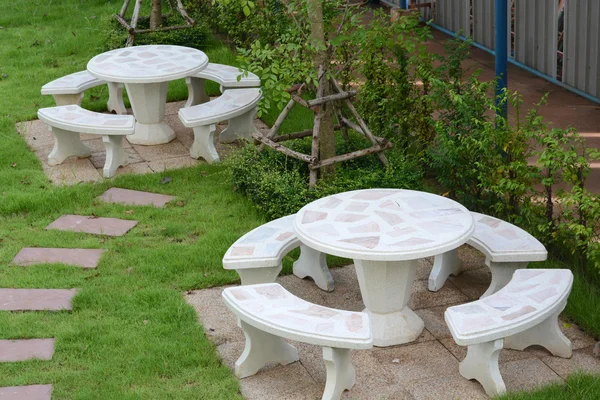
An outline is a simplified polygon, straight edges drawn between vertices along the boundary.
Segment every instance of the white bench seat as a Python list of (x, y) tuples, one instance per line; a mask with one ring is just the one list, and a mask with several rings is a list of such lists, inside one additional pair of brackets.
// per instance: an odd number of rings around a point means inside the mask
[(66, 158), (73, 156), (83, 158), (91, 156), (91, 150), (80, 141), (80, 133), (101, 135), (106, 149), (106, 160), (103, 171), (104, 177), (112, 177), (119, 166), (128, 166), (128, 159), (124, 152), (122, 144), (123, 136), (134, 133), (135, 120), (133, 116), (125, 115), (115, 115), (98, 113), (86, 110), (76, 105), (68, 105), (38, 109), (38, 118), (47, 124), (54, 137), (54, 147), (48, 157), (48, 165), (53, 166), (63, 163)]
[(311, 277), (319, 288), (331, 292), (334, 288), (334, 282), (326, 263), (326, 255), (302, 244), (297, 237), (293, 228), (295, 214), (274, 220), (254, 229), (237, 240), (227, 251), (222, 260), (224, 269), (237, 271), (241, 279), (242, 285), (274, 282), (281, 270), (283, 257), (292, 250), (300, 246), (301, 252), (299, 259), (293, 263), (293, 273), (300, 278)]
[(243, 72), (237, 67), (214, 63), (209, 63), (205, 69), (193, 76), (185, 78), (188, 89), (188, 98), (185, 107), (189, 107), (209, 101), (205, 88), (205, 81), (208, 80), (218, 82), (221, 86), (221, 93), (226, 89), (235, 88), (243, 88), (260, 87), (261, 83), (260, 78), (256, 75), (247, 71)]
[(295, 347), (287, 343), (284, 339), (294, 340), (323, 347), (323, 355), (328, 375), (322, 400), (338, 400), (343, 391), (352, 388), (355, 382), (355, 371), (350, 359), (350, 349), (372, 349), (373, 342), (369, 318), (366, 313), (346, 311), (323, 307), (303, 300), (293, 295), (276, 283), (254, 285), (228, 288), (224, 290), (222, 296), (227, 306), (237, 316), (239, 325), (246, 335), (245, 349), (235, 364), (235, 373), (240, 378), (255, 375), (266, 363), (275, 362), (285, 365), (298, 360), (298, 354)]
[(41, 95), (52, 95), (57, 106), (70, 105), (80, 105), (84, 95), (84, 91), (90, 88), (106, 84), (108, 85), (109, 93), (109, 99), (107, 105), (108, 111), (123, 115), (127, 114), (127, 110), (123, 102), (123, 84), (111, 82), (106, 82), (96, 78), (86, 71), (81, 71), (61, 77), (42, 86)]
[(194, 134), (194, 142), (190, 150), (191, 157), (196, 159), (202, 157), (209, 163), (218, 162), (219, 157), (214, 146), (215, 124), (221, 121), (228, 120), (228, 126), (220, 133), (220, 142), (229, 143), (241, 137), (252, 141), (252, 134), (257, 131), (254, 125), (254, 120), (261, 97), (261, 91), (257, 88), (246, 88), (242, 89), (228, 89), (217, 99), (190, 107), (186, 107), (179, 110), (179, 117), (184, 126), (193, 128)]
[[(490, 268), (492, 275), (492, 282), (482, 298), (491, 295), (506, 285), (510, 280), (516, 270), (526, 268), (529, 262), (547, 260), (547, 250), (537, 239), (521, 228), (497, 218), (478, 213), (472, 212), (475, 224), (475, 231), (467, 243), (483, 253), (486, 257), (486, 265)], [(434, 265), (429, 278), (429, 291), (436, 291), (441, 289), (450, 274), (457, 275), (462, 271), (462, 263), (454, 250), (435, 257)]]
[(558, 317), (566, 305), (573, 281), (573, 274), (567, 269), (520, 269), (515, 272), (513, 278), (504, 288), (493, 294), (477, 301), (448, 308), (445, 313), (445, 319), (456, 343), (462, 346), (468, 346), (467, 356), (460, 364), (459, 372), (467, 379), (476, 379), (481, 383), (488, 395), (493, 396), (506, 392), (506, 388), (498, 368), (498, 356), (502, 348), (522, 350), (532, 345), (539, 345), (544, 347), (556, 356), (567, 358), (571, 357), (572, 351), (571, 343), (560, 330), (558, 323)]

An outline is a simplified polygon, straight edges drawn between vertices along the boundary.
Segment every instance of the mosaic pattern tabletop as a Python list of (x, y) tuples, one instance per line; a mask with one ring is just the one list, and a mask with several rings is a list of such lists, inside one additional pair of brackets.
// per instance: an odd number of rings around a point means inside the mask
[(536, 316), (547, 317), (543, 312), (556, 303), (565, 300), (570, 291), (573, 278), (572, 272), (564, 269), (547, 270), (539, 269), (522, 269), (515, 272), (510, 283), (502, 289), (494, 294), (478, 301), (448, 308), (446, 312), (446, 320), (456, 340), (462, 345), (467, 345), (470, 337), (479, 337), (486, 334), (492, 335), (500, 327), (506, 328), (506, 323), (511, 322), (513, 326), (518, 325), (525, 320)]
[(341, 193), (323, 198), (306, 205), (297, 213), (294, 225), (295, 230), (300, 240), (308, 246), (325, 253), (355, 259), (381, 261), (399, 261), (416, 259), (440, 254), (464, 244), (473, 233), (474, 224), (472, 215), (466, 208), (453, 200), (429, 193), (399, 189), (370, 189)]
[(182, 78), (196, 74), (206, 67), (208, 63), (208, 58), (205, 53), (197, 49), (180, 46), (168, 45), (148, 45), (117, 49), (106, 52), (96, 56), (88, 62), (87, 67), (88, 72), (98, 78), (110, 82), (137, 83), (158, 83)]

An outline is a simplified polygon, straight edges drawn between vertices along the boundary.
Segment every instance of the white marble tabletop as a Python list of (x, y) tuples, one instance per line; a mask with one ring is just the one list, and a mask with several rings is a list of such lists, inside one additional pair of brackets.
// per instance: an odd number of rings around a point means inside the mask
[(153, 83), (164, 82), (182, 78), (196, 74), (208, 65), (208, 58), (204, 52), (193, 48), (171, 45), (146, 45), (117, 49), (100, 54), (91, 59), (87, 65), (88, 72), (95, 77), (109, 82), (130, 83)]
[(460, 204), (450, 199), (425, 192), (399, 189), (368, 189), (337, 194), (317, 200), (303, 207), (297, 214), (294, 227), (299, 239), (308, 246), (326, 253), (348, 258), (378, 261), (395, 261), (412, 260), (440, 254), (458, 247), (467, 241), (473, 232), (474, 226), (473, 218), (468, 210)]

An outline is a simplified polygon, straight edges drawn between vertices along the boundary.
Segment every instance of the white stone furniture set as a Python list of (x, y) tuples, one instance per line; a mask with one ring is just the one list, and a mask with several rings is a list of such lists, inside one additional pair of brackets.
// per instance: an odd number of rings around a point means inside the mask
[[(221, 141), (230, 142), (239, 137), (250, 138), (254, 130), (253, 120), (261, 94), (258, 88), (250, 88), (260, 86), (260, 80), (255, 74), (247, 73), (238, 80), (240, 73), (237, 68), (218, 64), (209, 64), (206, 55), (199, 50), (180, 46), (151, 45), (113, 50), (99, 55), (91, 59), (87, 66), (87, 70), (68, 75), (42, 86), (42, 95), (53, 95), (57, 106), (80, 105), (85, 90), (106, 83), (109, 89), (108, 110), (121, 114), (126, 114), (122, 96), (123, 84), (127, 89), (133, 111), (135, 128), (132, 133), (121, 130), (111, 133), (104, 121), (124, 121), (113, 116), (93, 117), (88, 111), (84, 130), (78, 131), (79, 125), (70, 123), (66, 109), (52, 113), (53, 118), (48, 118), (48, 111), (42, 112), (46, 119), (55, 138), (55, 150), (49, 165), (61, 164), (67, 156), (87, 157), (90, 153), (83, 148), (78, 133), (92, 133), (118, 137), (127, 134), (130, 143), (148, 145), (167, 143), (175, 138), (175, 133), (164, 121), (167, 91), (169, 81), (185, 77), (190, 91), (187, 105), (191, 106), (185, 111), (184, 125), (194, 128), (195, 140), (190, 152), (193, 158), (203, 157), (208, 162), (220, 161), (213, 144), (214, 123), (229, 119), (229, 125), (221, 136)], [(222, 91), (231, 88), (236, 88), (210, 104), (200, 104), (209, 101), (203, 89), (206, 78), (220, 83)], [(112, 157), (109, 165), (107, 152), (107, 162), (104, 169), (104, 177), (112, 177), (115, 172), (114, 164), (119, 161), (124, 167), (128, 163), (127, 158)], [(70, 108), (69, 112), (83, 113), (81, 108)], [(121, 141), (113, 140), (111, 147), (119, 146)], [(88, 124), (93, 121), (101, 124), (93, 127)], [(114, 150), (120, 154), (124, 154), (121, 147), (120, 151)], [(56, 131), (62, 137), (57, 138)]]
[[(260, 350), (265, 346), (256, 344), (271, 340), (282, 343), (284, 338), (325, 346), (324, 355), (328, 346), (313, 339), (321, 333), (314, 331), (314, 324), (300, 321), (307, 313), (298, 309), (312, 309), (310, 316), (326, 324), (330, 315), (344, 312), (311, 304), (292, 296), (274, 282), (282, 268), (282, 259), (292, 249), (301, 246), (301, 256), (294, 264), (294, 274), (302, 278), (310, 276), (321, 289), (333, 291), (334, 283), (325, 261), (325, 253), (354, 259), (365, 307), (363, 324), (370, 326), (372, 345), (385, 346), (414, 341), (423, 330), (424, 323), (408, 306), (418, 258), (436, 255), (436, 260), (430, 279), (430, 289), (439, 290), (450, 273), (461, 272), (456, 248), (466, 242), (483, 252), (494, 277), (491, 286), (480, 301), (447, 309), (446, 320), (457, 343), (469, 346), (469, 355), (461, 365), (461, 374), (468, 379), (478, 379), (490, 395), (505, 391), (497, 366), (497, 356), (505, 337), (504, 348), (522, 349), (538, 343), (559, 356), (570, 357), (570, 343), (558, 329), (557, 318), (566, 303), (572, 280), (569, 270), (523, 270), (509, 283), (515, 270), (525, 268), (528, 262), (545, 260), (547, 253), (542, 244), (520, 228), (495, 218), (471, 212), (452, 200), (431, 194), (406, 190), (372, 189), (338, 194), (318, 200), (302, 208), (297, 214), (277, 219), (257, 228), (238, 239), (229, 249), (223, 259), (224, 269), (235, 269), (240, 276), (245, 294), (235, 295), (237, 288), (226, 289), (223, 295), (227, 304), (237, 316), (246, 336), (246, 349), (236, 364), (236, 373), (241, 377), (252, 375), (266, 363), (276, 361), (284, 364), (297, 360), (297, 354), (282, 344), (275, 346), (273, 352), (261, 357), (252, 351), (252, 339)], [(290, 302), (276, 311), (276, 318), (262, 316), (267, 301), (255, 292), (259, 288), (278, 293)], [(328, 389), (339, 385), (329, 381), (354, 382), (343, 373), (335, 370), (335, 363), (328, 367), (328, 378), (323, 399), (338, 399), (341, 391)], [(495, 324), (489, 329), (486, 317), (491, 312)], [(472, 319), (470, 313), (480, 312), (479, 318)], [(244, 308), (245, 300), (254, 305)], [(344, 360), (342, 370), (349, 370)], [(342, 384), (348, 390), (352, 384)]]

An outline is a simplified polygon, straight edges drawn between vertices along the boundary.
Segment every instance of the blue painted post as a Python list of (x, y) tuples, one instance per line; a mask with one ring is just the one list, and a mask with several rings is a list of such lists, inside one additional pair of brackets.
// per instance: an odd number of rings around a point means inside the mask
[(400, 8), (403, 9), (408, 9), (409, 5), (409, 0), (400, 0)]
[[(500, 96), (508, 84), (508, 7), (507, 0), (495, 0), (495, 72), (498, 82), (496, 92), (497, 97), (496, 100), (498, 106)], [(507, 104), (505, 103), (499, 112), (502, 116), (507, 117)]]

